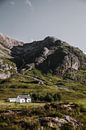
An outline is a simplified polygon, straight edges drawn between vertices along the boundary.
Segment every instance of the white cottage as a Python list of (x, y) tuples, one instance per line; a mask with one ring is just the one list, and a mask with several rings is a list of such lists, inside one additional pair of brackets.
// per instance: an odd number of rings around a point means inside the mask
[(24, 103), (30, 103), (31, 101), (31, 99), (30, 95), (18, 95), (17, 98), (8, 98), (8, 101), (11, 102)]

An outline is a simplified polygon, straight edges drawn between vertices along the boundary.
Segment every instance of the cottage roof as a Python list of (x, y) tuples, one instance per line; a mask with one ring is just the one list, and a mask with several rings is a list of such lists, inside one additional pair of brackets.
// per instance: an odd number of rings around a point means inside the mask
[(23, 98), (23, 99), (27, 98), (31, 98), (30, 95), (18, 95), (17, 98)]

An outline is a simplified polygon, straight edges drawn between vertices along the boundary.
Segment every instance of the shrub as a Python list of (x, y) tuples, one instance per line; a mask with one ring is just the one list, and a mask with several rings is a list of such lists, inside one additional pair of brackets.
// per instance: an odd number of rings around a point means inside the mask
[(39, 101), (47, 102), (60, 101), (61, 99), (61, 95), (57, 93), (53, 94), (52, 93), (48, 93), (43, 95), (42, 94), (32, 93), (31, 96), (33, 102), (41, 102)]

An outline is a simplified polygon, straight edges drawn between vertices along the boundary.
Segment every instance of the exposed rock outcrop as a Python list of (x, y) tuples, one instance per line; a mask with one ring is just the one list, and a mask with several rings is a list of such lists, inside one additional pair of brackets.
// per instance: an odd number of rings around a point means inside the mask
[(79, 122), (75, 119), (70, 116), (66, 115), (65, 116), (64, 118), (54, 117), (45, 117), (40, 119), (41, 125), (44, 126), (48, 125), (50, 128), (61, 128), (61, 126), (63, 126), (65, 124), (70, 123), (73, 127), (77, 129), (78, 125), (79, 127)]
[(16, 64), (14, 63), (12, 59), (14, 58), (11, 56), (11, 49), (15, 46), (21, 45), (22, 47), (23, 43), (24, 42), (20, 42), (16, 40), (10, 38), (1, 34), (0, 35), (0, 79), (4, 79), (8, 78), (12, 75), (17, 72)]
[(0, 43), (5, 47), (9, 49), (13, 48), (13, 46), (18, 46), (18, 45), (22, 46), (24, 43), (20, 41), (18, 41), (9, 37), (2, 34), (0, 34)]
[[(0, 57), (4, 57), (8, 58), (8, 60), (12, 62), (17, 68), (18, 72), (29, 70), (31, 70), (34, 68), (36, 68), (42, 71), (42, 72), (47, 74), (49, 72), (59, 75), (63, 76), (66, 72), (73, 71), (78, 71), (82, 66), (86, 66), (86, 56), (82, 51), (77, 48), (71, 46), (67, 43), (53, 37), (46, 37), (44, 40), (40, 41), (35, 41), (31, 43), (27, 43), (25, 44), (9, 38), (5, 36), (0, 35), (0, 47), (1, 45), (0, 52)], [(6, 71), (8, 67), (5, 67), (10, 65), (5, 64), (5, 66), (3, 65), (2, 65), (0, 61), (0, 64), (1, 68), (7, 68), (5, 69)]]
[(23, 69), (28, 63), (28, 66), (34, 63), (34, 67), (35, 67), (45, 73), (51, 72), (56, 74), (63, 75), (68, 71), (74, 70), (76, 71), (80, 69), (80, 68), (83, 64), (83, 60), (86, 57), (82, 51), (77, 48), (75, 48), (71, 46), (67, 43), (60, 40), (56, 39), (52, 37), (48, 37), (41, 41), (34, 41), (33, 43), (25, 44), (24, 44), (22, 48), (21, 46), (15, 47), (12, 48), (12, 53), (11, 53), (14, 58), (15, 63), (16, 63), (19, 70)]

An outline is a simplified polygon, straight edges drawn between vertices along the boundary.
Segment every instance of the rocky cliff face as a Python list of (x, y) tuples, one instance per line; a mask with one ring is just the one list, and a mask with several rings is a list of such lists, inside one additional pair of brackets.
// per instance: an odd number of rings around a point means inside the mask
[(18, 45), (22, 46), (23, 44), (23, 42), (20, 42), (16, 40), (10, 38), (1, 34), (0, 35), (0, 79), (4, 79), (8, 78), (17, 71), (15, 70), (17, 69), (15, 64), (12, 60), (13, 57), (11, 55), (11, 50), (14, 46), (18, 46)]
[(19, 70), (20, 70), (26, 67), (27, 66), (31, 68), (35, 67), (45, 73), (51, 72), (57, 74), (64, 75), (68, 70), (72, 71), (73, 70), (77, 71), (78, 70), (83, 66), (83, 61), (85, 61), (85, 56), (82, 51), (77, 48), (75, 48), (66, 43), (52, 37), (48, 37), (41, 41), (36, 41), (32, 43), (26, 44), (22, 47), (21, 46), (17, 47), (14, 47), (12, 50), (12, 55), (14, 58), (14, 60), (17, 65)]
[[(0, 56), (5, 58), (5, 54), (7, 56), (7, 60), (9, 60), (12, 65), (13, 63), (13, 66), (11, 66), (6, 62), (5, 64), (2, 57), (2, 59), (0, 62), (0, 66), (1, 70), (5, 70), (6, 71), (12, 69), (16, 70), (19, 72), (23, 70), (25, 71), (26, 69), (31, 70), (34, 68), (36, 68), (42, 71), (42, 72), (47, 74), (49, 72), (59, 75), (63, 76), (66, 72), (71, 71), (77, 71), (81, 68), (86, 65), (86, 56), (82, 51), (77, 48), (71, 46), (67, 43), (55, 38), (51, 37), (46, 37), (44, 40), (40, 41), (35, 41), (31, 43), (28, 43), (24, 44), (21, 42), (16, 41), (9, 38), (3, 37), (3, 35), (0, 39)], [(2, 75), (1, 77), (3, 77)], [(14, 67), (15, 66), (17, 67)]]
[(1, 42), (3, 46), (9, 49), (13, 48), (14, 46), (18, 46), (18, 45), (22, 46), (23, 44), (23, 42), (15, 40), (16, 39), (9, 38), (9, 37), (2, 34), (0, 34), (0, 44)]

